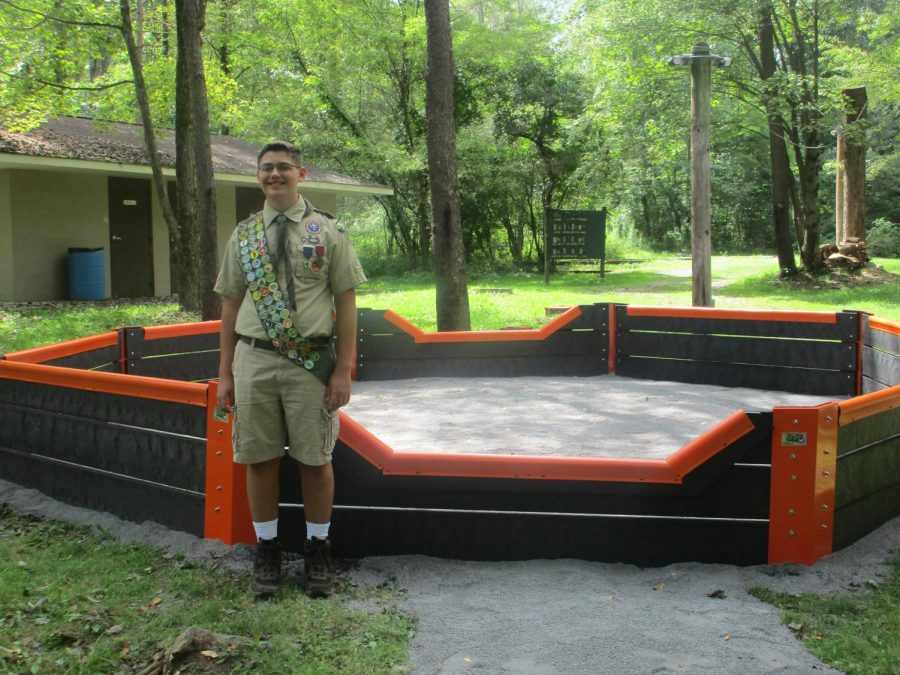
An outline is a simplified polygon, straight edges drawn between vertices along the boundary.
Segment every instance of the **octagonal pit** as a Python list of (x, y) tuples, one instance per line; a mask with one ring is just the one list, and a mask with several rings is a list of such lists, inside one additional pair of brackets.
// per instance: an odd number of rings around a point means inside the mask
[[(413, 553), (472, 559), (567, 557), (657, 565), (686, 560), (743, 564), (791, 562), (809, 563), (854, 541), (900, 511), (900, 325), (856, 312), (791, 312), (639, 307), (599, 304), (575, 307), (539, 330), (425, 333), (390, 311), (360, 309), (353, 401), (345, 410), (334, 459), (338, 487), (333, 521), (337, 556)], [(125, 328), (91, 338), (7, 355), (0, 363), (0, 476), (66, 501), (139, 521), (147, 519), (230, 543), (252, 540), (241, 468), (230, 461), (230, 417), (214, 414), (218, 322), (154, 328)], [(285, 462), (281, 511), (282, 535), (296, 546), (303, 533), (302, 497)]]

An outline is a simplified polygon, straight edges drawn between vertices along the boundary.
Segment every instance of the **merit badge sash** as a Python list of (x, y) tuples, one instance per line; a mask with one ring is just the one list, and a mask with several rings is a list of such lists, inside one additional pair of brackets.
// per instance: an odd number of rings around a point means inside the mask
[[(336, 359), (330, 338), (324, 345), (308, 340), (300, 335), (296, 327), (295, 317), (285, 303), (282, 292), (276, 280), (276, 272), (269, 250), (263, 218), (261, 212), (251, 221), (241, 223), (238, 227), (239, 258), (247, 285), (263, 327), (277, 352), (308, 370), (326, 385), (333, 371)], [(286, 269), (287, 274), (291, 273), (290, 269)]]

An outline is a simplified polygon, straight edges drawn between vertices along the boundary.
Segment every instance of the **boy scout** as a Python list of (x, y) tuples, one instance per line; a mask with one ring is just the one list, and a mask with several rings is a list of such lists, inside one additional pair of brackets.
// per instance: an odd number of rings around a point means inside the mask
[[(269, 142), (257, 156), (257, 181), (266, 198), (263, 211), (238, 224), (228, 243), (214, 290), (222, 296), (221, 343), (218, 403), (221, 408), (234, 410), (234, 462), (247, 464), (247, 493), (257, 540), (251, 590), (264, 597), (276, 592), (281, 574), (281, 544), (277, 537), (280, 463), (288, 439), (288, 453), (299, 462), (307, 533), (304, 551), (307, 594), (315, 597), (330, 594), (335, 580), (331, 564), (329, 534), (334, 488), (331, 456), (338, 432), (338, 409), (349, 401), (351, 390), (350, 376), (356, 328), (355, 287), (366, 280), (350, 241), (332, 215), (318, 210), (298, 193), (297, 186), (306, 176), (299, 150), (291, 142)], [(337, 349), (331, 340), (333, 324), (337, 331)]]

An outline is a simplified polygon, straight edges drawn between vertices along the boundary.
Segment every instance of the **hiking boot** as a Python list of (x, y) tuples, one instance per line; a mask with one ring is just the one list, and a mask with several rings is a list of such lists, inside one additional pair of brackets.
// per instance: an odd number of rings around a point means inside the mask
[(281, 575), (282, 549), (281, 543), (277, 538), (269, 540), (259, 539), (256, 546), (254, 562), (250, 585), (252, 592), (261, 597), (270, 596), (277, 591)]
[(333, 592), (336, 580), (332, 565), (330, 551), (331, 545), (329, 540), (325, 539), (312, 538), (306, 540), (304, 550), (305, 574), (305, 587), (308, 595), (315, 598), (328, 596)]

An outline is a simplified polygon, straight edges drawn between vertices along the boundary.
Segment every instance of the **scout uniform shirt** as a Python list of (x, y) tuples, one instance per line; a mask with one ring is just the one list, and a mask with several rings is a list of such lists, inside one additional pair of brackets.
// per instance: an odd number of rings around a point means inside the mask
[[(366, 277), (348, 237), (332, 215), (315, 209), (312, 204), (301, 196), (298, 202), (284, 213), (288, 220), (285, 229), (289, 265), (293, 272), (296, 310), (293, 314), (296, 328), (300, 335), (306, 338), (328, 337), (332, 334), (333, 314), (333, 295), (349, 290), (366, 281)], [(221, 268), (214, 290), (221, 295), (231, 298), (244, 298), (237, 315), (235, 332), (253, 338), (270, 339), (263, 326), (255, 303), (248, 289), (247, 275), (258, 267), (259, 255), (244, 262), (240, 250), (237, 227), (228, 241)], [(266, 202), (262, 213), (268, 247), (278, 253), (277, 226), (274, 219), (280, 214)], [(279, 289), (285, 289), (284, 264), (279, 258), (274, 271)], [(253, 222), (259, 214), (241, 223)]]

